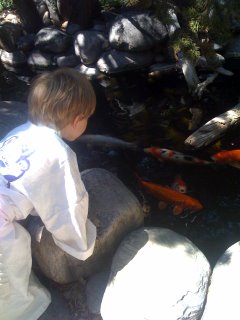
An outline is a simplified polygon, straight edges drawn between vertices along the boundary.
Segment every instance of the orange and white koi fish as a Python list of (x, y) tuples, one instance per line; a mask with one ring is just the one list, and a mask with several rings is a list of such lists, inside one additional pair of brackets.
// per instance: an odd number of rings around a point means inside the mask
[(171, 187), (172, 188), (177, 191), (181, 193), (182, 193), (186, 194), (187, 192), (187, 186), (185, 182), (180, 175), (176, 175), (172, 184)]
[[(184, 194), (187, 193), (187, 186), (185, 182), (183, 180), (180, 175), (177, 175), (172, 183), (170, 188), (171, 188), (177, 191), (177, 192), (184, 193)], [(159, 201), (158, 205), (159, 209), (164, 210), (168, 205), (167, 203), (163, 201)]]
[(221, 151), (215, 154), (210, 158), (216, 162), (222, 164), (227, 164), (236, 167), (240, 169), (240, 149), (234, 149), (236, 150), (231, 150)]
[(158, 159), (158, 160), (163, 161), (169, 161), (177, 163), (186, 164), (206, 165), (213, 163), (210, 161), (205, 160), (189, 155), (184, 154), (180, 152), (169, 149), (162, 148), (151, 146), (153, 147), (144, 148), (144, 152), (150, 154)]
[(140, 179), (139, 181), (140, 185), (146, 189), (147, 191), (158, 199), (168, 204), (174, 205), (173, 210), (173, 214), (176, 215), (182, 214), (184, 210), (189, 210), (193, 213), (203, 209), (203, 205), (196, 199), (188, 195), (184, 194), (172, 189), (172, 188), (161, 186), (161, 185), (150, 182), (144, 181)]

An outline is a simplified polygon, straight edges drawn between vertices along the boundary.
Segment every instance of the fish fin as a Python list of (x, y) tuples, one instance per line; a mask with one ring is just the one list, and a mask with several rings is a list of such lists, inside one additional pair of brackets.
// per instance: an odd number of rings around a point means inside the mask
[(173, 208), (173, 213), (174, 215), (178, 215), (182, 214), (184, 210), (183, 209), (181, 206), (177, 205), (176, 204)]
[(142, 151), (142, 147), (136, 142), (130, 142), (128, 143), (130, 144), (126, 145), (126, 149), (128, 149), (134, 151), (140, 151), (138, 152)]
[(210, 157), (213, 161), (218, 162), (222, 162), (222, 160), (217, 159), (216, 156), (220, 153), (228, 151), (229, 150), (222, 149), (222, 150), (215, 153), (210, 156), (212, 157)]
[(233, 161), (235, 162), (230, 162), (229, 165), (235, 168), (240, 169), (240, 163), (237, 161)]
[(159, 209), (162, 210), (166, 209), (168, 205), (167, 204), (167, 203), (163, 201), (159, 201), (158, 206)]
[(148, 153), (146, 154), (151, 154), (150, 147), (145, 147), (147, 148), (143, 148), (143, 152)]

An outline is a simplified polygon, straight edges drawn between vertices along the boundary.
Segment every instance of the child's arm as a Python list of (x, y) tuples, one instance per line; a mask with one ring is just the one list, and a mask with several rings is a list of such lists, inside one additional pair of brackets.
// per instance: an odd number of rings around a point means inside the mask
[(93, 252), (96, 236), (96, 227), (87, 219), (88, 211), (88, 194), (82, 182), (78, 168), (76, 157), (74, 153), (70, 151), (67, 158), (63, 162), (55, 161), (48, 173), (40, 176), (32, 182), (26, 184), (32, 202), (35, 209), (41, 218), (48, 231), (52, 233), (55, 243), (62, 249), (71, 255), (78, 259), (83, 260), (87, 259)]

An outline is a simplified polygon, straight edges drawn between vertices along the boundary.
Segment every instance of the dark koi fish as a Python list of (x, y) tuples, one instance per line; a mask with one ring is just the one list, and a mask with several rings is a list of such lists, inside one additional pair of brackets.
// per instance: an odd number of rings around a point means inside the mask
[(118, 138), (110, 136), (97, 134), (83, 134), (77, 141), (83, 143), (91, 147), (96, 147), (112, 149), (126, 149), (135, 151), (139, 149), (137, 144), (133, 142), (128, 142)]

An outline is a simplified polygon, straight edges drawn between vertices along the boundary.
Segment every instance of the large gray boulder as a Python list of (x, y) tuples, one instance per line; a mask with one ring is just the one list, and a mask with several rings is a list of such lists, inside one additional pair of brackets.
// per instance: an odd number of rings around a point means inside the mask
[(80, 58), (74, 54), (69, 54), (65, 55), (63, 54), (61, 55), (55, 56), (56, 63), (58, 67), (73, 67), (78, 66), (80, 62)]
[(59, 283), (67, 283), (78, 280), (82, 277), (87, 277), (100, 270), (111, 262), (112, 257), (119, 244), (126, 235), (131, 231), (143, 225), (143, 213), (140, 204), (136, 198), (119, 179), (107, 170), (98, 168), (86, 170), (82, 173), (82, 179), (89, 194), (89, 218), (97, 227), (97, 238), (93, 254), (86, 261), (81, 261), (69, 255), (56, 246), (50, 233), (44, 227), (40, 243), (36, 240), (41, 229), (40, 219), (32, 219), (27, 227), (32, 237), (32, 253), (35, 261), (43, 273), (49, 278)]
[(35, 45), (36, 48), (44, 52), (51, 53), (60, 53), (64, 52), (68, 49), (69, 49), (73, 41), (72, 37), (70, 36), (65, 32), (58, 29), (54, 27), (46, 27), (44, 28), (43, 28), (36, 34)]
[(159, 228), (142, 228), (129, 234), (122, 242), (114, 256), (108, 283), (103, 298), (101, 306), (101, 315), (104, 320), (142, 320), (146, 319), (151, 320), (161, 319), (168, 320), (195, 320), (200, 319), (207, 291), (210, 273), (210, 267), (208, 261), (200, 250), (187, 238), (167, 229)]
[(86, 30), (80, 32), (75, 36), (75, 40), (74, 45), (76, 55), (80, 57), (83, 64), (92, 64), (96, 62), (99, 58), (108, 45), (108, 42), (104, 34), (104, 33), (92, 30)]
[(53, 54), (49, 53), (42, 52), (37, 50), (33, 50), (30, 55), (29, 55), (27, 60), (28, 64), (29, 67), (34, 71), (40, 70), (41, 71), (50, 70), (54, 68), (56, 68), (56, 62)]
[(27, 58), (25, 54), (21, 51), (7, 52), (9, 51), (1, 50), (0, 56), (0, 60), (5, 68), (5, 69), (18, 73), (18, 71), (24, 73), (24, 67), (26, 70), (28, 66), (27, 63)]
[(162, 44), (165, 39), (167, 38), (168, 34), (166, 27), (163, 24), (156, 16), (152, 14), (147, 12), (141, 13), (134, 13), (130, 12), (122, 15), (116, 18), (113, 23), (110, 29), (109, 34), (109, 41), (111, 46), (116, 49), (120, 50), (133, 51), (137, 51), (135, 52), (150, 50)]
[(138, 70), (146, 66), (149, 66), (152, 62), (154, 57), (152, 51), (140, 52), (128, 52), (120, 51), (113, 49), (104, 52), (97, 62), (96, 64), (99, 70), (104, 73), (111, 74), (127, 71), (134, 70)]

